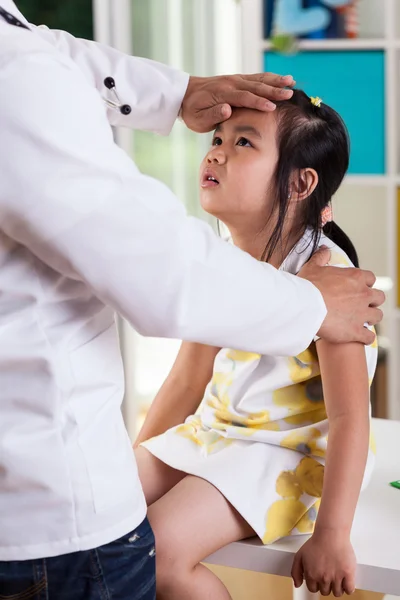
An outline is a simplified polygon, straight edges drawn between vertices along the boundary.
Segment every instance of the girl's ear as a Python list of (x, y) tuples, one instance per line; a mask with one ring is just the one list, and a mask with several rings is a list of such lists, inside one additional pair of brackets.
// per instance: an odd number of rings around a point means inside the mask
[(318, 184), (318, 174), (314, 169), (310, 168), (296, 170), (291, 179), (289, 189), (289, 197), (295, 201), (300, 201), (304, 200), (312, 194)]

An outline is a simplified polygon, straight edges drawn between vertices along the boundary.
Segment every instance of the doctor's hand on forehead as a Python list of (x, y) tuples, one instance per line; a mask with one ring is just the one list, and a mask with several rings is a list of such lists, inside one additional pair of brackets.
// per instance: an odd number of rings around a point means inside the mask
[(190, 77), (188, 86), (182, 104), (180, 115), (187, 127), (194, 131), (202, 133), (210, 131), (218, 124), (228, 119), (231, 115), (233, 107), (241, 107), (266, 111), (271, 111), (275, 109), (274, 101), (289, 99), (293, 94), (291, 88), (296, 84), (291, 75), (282, 76), (271, 73), (248, 75), (233, 75), (209, 77)]

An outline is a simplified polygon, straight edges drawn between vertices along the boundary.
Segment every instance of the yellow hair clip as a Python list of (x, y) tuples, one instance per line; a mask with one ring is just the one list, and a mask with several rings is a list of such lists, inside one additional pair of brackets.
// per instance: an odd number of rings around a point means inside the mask
[(322, 99), (319, 97), (311, 97), (310, 99), (312, 104), (316, 107), (320, 107), (322, 103)]

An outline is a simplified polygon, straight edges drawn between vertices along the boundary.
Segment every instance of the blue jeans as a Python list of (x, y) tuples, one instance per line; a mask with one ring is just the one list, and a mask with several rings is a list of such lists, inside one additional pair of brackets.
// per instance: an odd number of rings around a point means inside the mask
[(155, 543), (153, 533), (147, 518), (135, 531), (116, 541), (93, 550), (74, 553), (52, 558), (24, 561), (0, 562), (0, 600), (156, 600), (155, 583)]

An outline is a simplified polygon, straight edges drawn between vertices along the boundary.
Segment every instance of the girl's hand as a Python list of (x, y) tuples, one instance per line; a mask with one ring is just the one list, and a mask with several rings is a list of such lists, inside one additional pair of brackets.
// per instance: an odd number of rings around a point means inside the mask
[(328, 596), (332, 591), (335, 597), (341, 597), (344, 593), (351, 595), (355, 590), (355, 581), (356, 559), (349, 537), (348, 533), (338, 532), (332, 530), (328, 532), (316, 532), (303, 546), (296, 554), (292, 569), (292, 576), (296, 588), (300, 587), (305, 579), (309, 591), (314, 593), (320, 591), (321, 595)]

